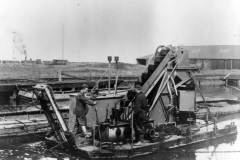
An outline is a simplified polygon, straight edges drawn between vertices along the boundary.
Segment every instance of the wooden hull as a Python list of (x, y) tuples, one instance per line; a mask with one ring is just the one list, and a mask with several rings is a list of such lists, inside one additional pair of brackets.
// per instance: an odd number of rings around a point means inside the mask
[(188, 147), (194, 145), (198, 145), (202, 144), (206, 142), (220, 141), (224, 140), (225, 137), (231, 137), (231, 142), (232, 142), (236, 139), (237, 131), (237, 127), (233, 124), (229, 125), (228, 125), (223, 128), (219, 129), (216, 131), (213, 130), (206, 132), (192, 134), (191, 136), (178, 136), (174, 135), (172, 136), (167, 136), (160, 140), (153, 142), (145, 142), (140, 146), (134, 146), (134, 144), (132, 148), (130, 144), (116, 145), (110, 147), (112, 148), (103, 148), (101, 149), (97, 146), (90, 145), (80, 146), (75, 150), (73, 151), (68, 151), (73, 155), (89, 159), (125, 159), (141, 157), (150, 155), (156, 153), (160, 151), (173, 150), (184, 147)]
[(25, 120), (21, 120), (23, 121), (6, 121), (0, 122), (0, 146), (16, 145), (18, 144), (31, 142), (38, 141), (43, 139), (47, 131), (51, 131), (50, 130), (49, 124), (45, 120), (33, 121)]
[[(44, 137), (46, 133), (47, 132), (51, 130), (47, 121), (45, 118), (45, 116), (38, 111), (34, 111), (31, 115), (31, 112), (27, 113), (29, 118), (34, 120), (27, 120), (26, 121), (27, 117), (25, 112), (21, 113), (19, 111), (17, 116), (12, 115), (6, 118), (7, 121), (0, 121), (0, 146), (5, 145), (11, 145), (17, 143), (25, 143), (29, 141), (35, 141), (44, 138)], [(62, 114), (66, 121), (68, 121), (69, 114), (68, 113), (68, 109), (64, 109), (62, 113)], [(30, 138), (29, 140), (28, 136), (32, 136), (33, 135), (37, 135), (38, 138)], [(18, 137), (27, 137), (24, 141), (23, 139)], [(32, 118), (36, 117), (40, 118), (37, 120)], [(95, 114), (94, 111), (90, 111), (90, 113)], [(104, 118), (104, 114), (100, 117)], [(15, 120), (7, 120), (9, 119), (13, 119)], [(15, 119), (16, 119), (21, 119), (16, 121)], [(91, 122), (90, 119), (89, 122)]]
[(11, 135), (0, 136), (0, 147), (13, 145), (17, 146), (15, 145), (20, 145), (24, 143), (28, 143), (33, 142), (40, 141), (44, 140), (45, 134), (46, 136), (46, 131), (40, 131), (42, 132), (37, 132), (24, 134), (23, 132), (23, 134), (13, 135), (9, 136)]
[[(205, 142), (209, 142), (215, 140), (223, 139), (225, 137), (236, 137), (237, 129), (235, 125), (231, 125), (223, 128), (217, 130), (216, 134), (212, 131), (195, 134), (191, 136), (173, 136), (165, 137), (164, 139), (157, 141), (153, 143), (149, 142), (143, 143), (143, 146), (135, 146), (134, 145), (132, 149), (130, 144), (125, 144), (120, 146), (116, 146), (111, 149), (102, 149), (101, 152), (99, 147), (89, 145), (89, 146), (78, 147), (78, 149), (70, 152), (73, 154), (80, 157), (84, 157), (90, 159), (120, 159), (140, 157), (149, 155), (163, 150), (176, 149), (184, 147), (188, 147), (191, 145), (201, 144)], [(25, 126), (25, 131), (28, 127), (28, 132), (24, 132), (16, 134), (9, 134), (4, 136), (0, 136), (0, 142), (1, 146), (12, 144), (17, 145), (23, 143), (38, 141), (43, 140), (46, 132), (50, 129), (49, 128), (41, 129), (40, 125), (38, 125), (38, 131), (29, 129), (33, 126), (29, 125), (29, 127)]]

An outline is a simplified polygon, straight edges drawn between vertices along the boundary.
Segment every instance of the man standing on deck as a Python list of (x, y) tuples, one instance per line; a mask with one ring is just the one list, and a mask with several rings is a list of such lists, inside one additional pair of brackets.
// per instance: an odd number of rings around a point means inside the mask
[(133, 117), (133, 121), (135, 133), (136, 141), (135, 145), (141, 145), (142, 141), (143, 143), (144, 135), (144, 122), (147, 118), (146, 119), (146, 114), (148, 109), (147, 100), (145, 94), (141, 91), (142, 87), (140, 83), (136, 82), (134, 85), (134, 89), (136, 93), (135, 100), (134, 98), (133, 105), (133, 109), (134, 113)]
[(87, 98), (85, 94), (88, 92), (88, 88), (87, 84), (83, 84), (79, 94), (77, 95), (76, 100), (76, 106), (74, 112), (74, 113), (76, 116), (76, 121), (79, 127), (80, 126), (81, 126), (81, 130), (85, 137), (89, 137), (90, 135), (90, 134), (87, 130), (86, 125), (87, 127), (87, 120), (86, 116), (89, 110), (88, 105), (90, 105), (92, 106), (96, 104), (96, 102), (91, 100), (88, 98)]

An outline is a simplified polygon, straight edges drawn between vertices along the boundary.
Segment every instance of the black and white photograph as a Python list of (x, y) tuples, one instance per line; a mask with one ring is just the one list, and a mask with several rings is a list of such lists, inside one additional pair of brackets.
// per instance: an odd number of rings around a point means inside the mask
[(235, 0), (0, 0), (0, 160), (137, 160), (240, 160), (240, 139), (238, 133), (240, 129), (240, 0)]

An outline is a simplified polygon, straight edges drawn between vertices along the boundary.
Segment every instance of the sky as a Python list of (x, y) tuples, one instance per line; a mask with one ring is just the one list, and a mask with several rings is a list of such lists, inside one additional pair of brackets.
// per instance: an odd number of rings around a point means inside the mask
[(55, 59), (66, 59), (70, 61), (75, 61), (86, 62), (90, 61), (97, 62), (107, 62), (107, 56), (119, 56), (121, 62), (136, 63), (135, 58), (154, 53), (157, 45), (240, 45), (240, 0), (0, 0), (0, 59), (19, 60), (23, 60), (25, 56), (22, 48), (26, 49), (27, 58), (48, 60)]

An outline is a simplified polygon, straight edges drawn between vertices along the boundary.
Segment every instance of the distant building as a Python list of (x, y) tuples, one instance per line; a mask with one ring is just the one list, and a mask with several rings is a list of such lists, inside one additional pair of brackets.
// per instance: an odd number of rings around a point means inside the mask
[(41, 64), (42, 63), (41, 59), (37, 59), (35, 60), (29, 59), (31, 60), (24, 60), (20, 62), (23, 64)]
[(191, 64), (195, 64), (198, 66), (202, 69), (240, 69), (240, 45), (207, 45), (205, 46), (182, 46), (186, 51), (188, 55), (190, 65)]
[(53, 59), (51, 65), (65, 65), (69, 62), (66, 60)]
[(41, 64), (42, 63), (41, 59), (36, 59), (36, 64)]
[(52, 61), (43, 61), (43, 64), (48, 65), (52, 64)]
[(21, 63), (21, 61), (13, 60), (2, 60), (2, 63), (5, 64), (17, 64)]
[(21, 63), (24, 64), (32, 64), (36, 62), (31, 59), (29, 60), (24, 59), (26, 60), (22, 60)]
[(31, 60), (0, 60), (0, 63), (5, 64), (41, 64), (41, 62), (42, 64), (41, 59), (37, 59), (35, 60), (29, 59)]

